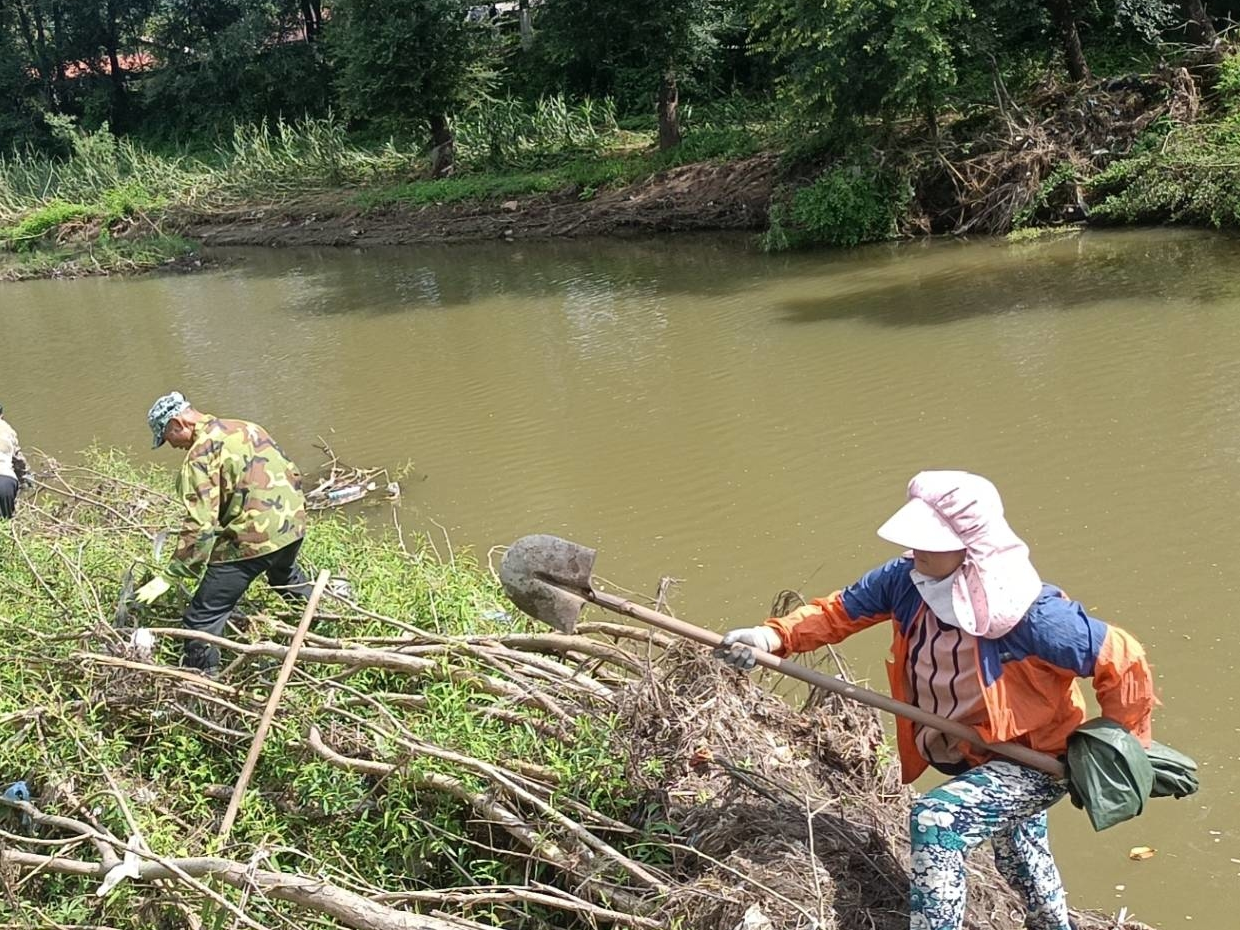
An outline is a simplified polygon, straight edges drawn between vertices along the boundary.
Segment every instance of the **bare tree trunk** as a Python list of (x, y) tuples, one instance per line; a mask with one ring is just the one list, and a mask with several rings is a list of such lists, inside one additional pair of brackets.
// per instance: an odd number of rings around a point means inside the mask
[[(51, 8), (52, 12), (53, 34), (57, 42), (64, 42), (65, 32), (63, 3), (59, 0), (52, 0)], [(58, 86), (63, 87), (66, 77), (63, 55), (58, 51), (56, 55), (55, 69)]]
[(114, 0), (108, 0), (107, 7), (108, 24), (107, 45), (106, 49), (109, 63), (113, 97), (111, 124), (113, 132), (121, 132), (125, 126), (127, 117), (126, 110), (125, 74), (121, 67), (118, 50), (119, 36), (119, 29)]
[(532, 47), (533, 41), (532, 16), (529, 6), (529, 0), (519, 0), (518, 6), (520, 39), (521, 48), (527, 51)]
[(454, 165), (454, 139), (445, 114), (440, 114), (429, 118), (432, 145), (431, 152), (431, 175), (436, 178), (448, 176), (452, 173)]
[(1187, 17), (1187, 35), (1190, 41), (1198, 45), (1214, 45), (1217, 40), (1217, 34), (1212, 21), (1205, 9), (1202, 0), (1181, 0), (1180, 6)]
[(18, 0), (16, 7), (23, 37), (33, 64), (37, 67), (40, 80), (43, 86), (44, 95), (49, 105), (54, 106), (56, 102), (53, 87), (54, 68), (49, 56), (43, 19), (41, 10), (36, 0), (26, 0), (30, 5), (29, 11), (24, 0)]
[(306, 43), (313, 43), (321, 29), (322, 22), (321, 7), (319, 0), (300, 0)]
[(928, 99), (922, 100), (922, 109), (929, 137), (933, 140), (937, 140), (939, 135), (939, 126), (937, 118), (937, 111), (933, 102)]
[(34, 32), (29, 15), (22, 0), (17, 0), (16, 8), (23, 38), (32, 62), (38, 64), (40, 59), (35, 40)]
[(1060, 33), (1065, 59), (1071, 79), (1076, 82), (1085, 81), (1092, 77), (1082, 49), (1077, 24), (1073, 0), (1050, 0), (1049, 6), (1053, 18)]
[(678, 90), (675, 73), (669, 66), (661, 77), (658, 94), (659, 150), (667, 150), (680, 145), (682, 139), (679, 121), (678, 106)]

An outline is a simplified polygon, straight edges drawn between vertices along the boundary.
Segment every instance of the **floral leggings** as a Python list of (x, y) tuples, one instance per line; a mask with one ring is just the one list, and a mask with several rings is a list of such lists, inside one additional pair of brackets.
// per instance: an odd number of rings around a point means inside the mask
[(1063, 883), (1050, 851), (1047, 833), (1047, 809), (1067, 793), (1064, 783), (1038, 771), (1005, 761), (991, 761), (956, 777), (921, 797), (911, 810), (911, 930), (959, 930), (964, 924), (966, 893), (965, 858), (968, 852), (990, 838), (999, 872), (1026, 902), (1028, 930), (1070, 930)]

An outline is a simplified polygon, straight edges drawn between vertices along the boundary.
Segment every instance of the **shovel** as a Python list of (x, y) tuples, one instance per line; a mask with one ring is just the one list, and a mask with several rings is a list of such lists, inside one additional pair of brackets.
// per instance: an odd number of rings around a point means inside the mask
[[(522, 537), (509, 548), (502, 561), (498, 576), (508, 596), (521, 611), (563, 633), (574, 633), (582, 607), (588, 602), (714, 649), (722, 643), (722, 635), (641, 606), (623, 598), (595, 590), (591, 579), (596, 550), (550, 535), (538, 534)], [(755, 663), (824, 690), (907, 719), (1058, 778), (1065, 778), (1065, 768), (1056, 758), (1017, 743), (988, 743), (971, 727), (826, 674), (754, 648)]]

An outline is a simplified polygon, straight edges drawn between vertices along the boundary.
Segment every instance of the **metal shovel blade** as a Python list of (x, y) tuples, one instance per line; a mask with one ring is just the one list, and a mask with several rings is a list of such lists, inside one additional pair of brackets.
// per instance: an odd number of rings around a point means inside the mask
[(521, 611), (561, 632), (573, 634), (580, 613), (587, 599), (584, 595), (592, 591), (591, 574), (596, 554), (595, 550), (549, 534), (536, 534), (520, 538), (509, 547), (501, 563), (499, 574), (500, 580), (509, 598)]

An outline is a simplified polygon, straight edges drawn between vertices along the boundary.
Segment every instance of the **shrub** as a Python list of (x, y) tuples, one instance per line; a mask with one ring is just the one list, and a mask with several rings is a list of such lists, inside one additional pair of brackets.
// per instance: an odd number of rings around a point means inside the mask
[(1115, 162), (1089, 184), (1092, 220), (1108, 222), (1149, 223), (1161, 222), (1198, 224), (1219, 227), (1240, 225), (1240, 118), (1232, 117), (1217, 123), (1182, 127), (1169, 132), (1158, 147), (1144, 147), (1134, 156)]
[(764, 248), (773, 251), (817, 245), (848, 247), (892, 237), (909, 196), (907, 186), (887, 171), (858, 164), (843, 164), (822, 173), (810, 184), (794, 188), (777, 196), (770, 215), (770, 227), (762, 240)]

